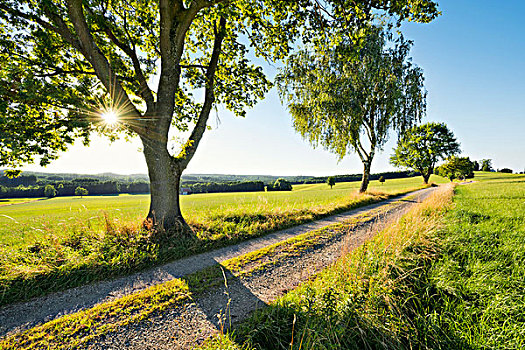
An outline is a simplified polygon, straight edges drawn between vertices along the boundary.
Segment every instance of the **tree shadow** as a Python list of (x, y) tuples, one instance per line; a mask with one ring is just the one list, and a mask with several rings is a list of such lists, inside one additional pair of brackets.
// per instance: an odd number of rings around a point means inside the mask
[[(197, 290), (198, 297), (194, 299), (195, 304), (200, 311), (205, 315), (207, 321), (214, 326), (216, 330), (222, 333), (230, 332), (236, 324), (238, 324), (248, 318), (254, 311), (267, 306), (267, 303), (249, 289), (244, 281), (222, 265), (218, 264), (211, 268), (221, 274), (215, 286), (199, 294)], [(191, 282), (189, 280), (190, 290), (192, 290)]]

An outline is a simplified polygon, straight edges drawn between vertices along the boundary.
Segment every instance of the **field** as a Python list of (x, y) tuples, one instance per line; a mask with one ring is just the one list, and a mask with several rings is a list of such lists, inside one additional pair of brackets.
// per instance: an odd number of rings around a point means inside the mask
[(204, 349), (365, 349), (521, 349), (525, 347), (525, 279), (525, 175), (476, 173), (475, 183), (457, 186), (454, 197), (444, 192), (394, 225), (380, 233), (368, 244), (357, 249), (323, 272), (314, 280), (276, 300), (271, 306), (256, 313), (239, 327), (233, 335), (222, 335), (205, 344)]
[[(176, 258), (230, 244), (275, 230), (306, 222), (340, 211), (371, 203), (386, 197), (410, 191), (421, 186), (421, 177), (389, 180), (383, 185), (375, 181), (371, 182), (369, 195), (357, 195), (358, 183), (338, 183), (332, 190), (325, 184), (295, 186), (292, 192), (205, 194), (185, 196), (181, 197), (183, 213), (196, 232), (196, 237), (174, 237), (168, 242), (157, 242), (149, 239), (148, 233), (140, 230), (140, 224), (147, 211), (150, 196), (138, 195), (83, 197), (62, 197), (4, 206), (0, 207), (0, 305), (61, 289), (75, 286), (95, 280), (126, 273)], [(431, 181), (446, 182), (443, 178), (435, 177)]]

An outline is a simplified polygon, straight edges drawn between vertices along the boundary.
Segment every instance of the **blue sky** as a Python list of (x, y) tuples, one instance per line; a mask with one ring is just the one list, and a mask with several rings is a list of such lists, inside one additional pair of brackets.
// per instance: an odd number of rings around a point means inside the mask
[[(525, 1), (519, 0), (492, 1), (480, 0), (443, 0), (438, 2), (443, 15), (430, 24), (404, 24), (402, 29), (406, 37), (414, 41), (412, 55), (414, 62), (424, 69), (428, 94), (428, 105), (426, 121), (442, 121), (448, 124), (461, 142), (463, 153), (473, 159), (492, 158), (495, 168), (509, 167), (519, 171), (525, 170), (525, 57), (525, 26), (522, 15), (525, 11)], [(207, 131), (199, 148), (185, 173), (271, 174), (276, 175), (328, 175), (362, 172), (362, 166), (357, 156), (351, 154), (339, 163), (334, 155), (321, 149), (314, 149), (294, 132), (289, 114), (281, 104), (274, 88), (243, 120), (221, 109), (210, 117), (211, 130)], [(147, 173), (138, 139), (131, 142), (119, 141), (114, 143), (95, 137), (89, 149), (77, 144), (46, 168), (27, 166), (25, 170), (56, 172), (99, 173), (103, 172), (128, 173)], [(376, 157), (371, 172), (395, 170), (387, 161), (395, 144), (394, 136), (382, 152)], [(270, 76), (276, 71), (272, 68), (266, 67)]]

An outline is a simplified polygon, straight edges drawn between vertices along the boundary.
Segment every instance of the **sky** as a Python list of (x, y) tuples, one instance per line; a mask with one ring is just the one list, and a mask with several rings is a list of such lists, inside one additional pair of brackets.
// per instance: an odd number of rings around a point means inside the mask
[[(438, 0), (442, 15), (430, 24), (405, 23), (402, 28), (405, 37), (415, 42), (411, 52), (414, 62), (424, 69), (425, 86), (428, 91), (426, 121), (445, 122), (458, 138), (464, 155), (474, 160), (491, 158), (495, 168), (507, 167), (517, 171), (525, 171), (525, 37), (525, 22), (522, 17), (525, 10), (525, 0), (490, 1), (486, 0)], [(341, 161), (334, 155), (322, 149), (314, 149), (293, 130), (290, 115), (281, 103), (274, 87), (256, 107), (248, 111), (246, 118), (238, 118), (220, 108), (209, 117), (211, 129), (206, 132), (195, 156), (184, 173), (227, 174), (307, 175), (320, 176), (363, 172), (358, 155), (350, 154)], [(23, 170), (93, 174), (107, 172), (123, 174), (147, 173), (146, 163), (140, 150), (140, 140), (110, 142), (105, 138), (94, 137), (91, 145), (85, 148), (79, 141), (46, 168), (35, 165), (25, 166)], [(397, 137), (392, 135), (384, 150), (377, 155), (372, 166), (372, 173), (397, 170), (388, 163)], [(275, 67), (264, 66), (269, 76), (275, 75)]]

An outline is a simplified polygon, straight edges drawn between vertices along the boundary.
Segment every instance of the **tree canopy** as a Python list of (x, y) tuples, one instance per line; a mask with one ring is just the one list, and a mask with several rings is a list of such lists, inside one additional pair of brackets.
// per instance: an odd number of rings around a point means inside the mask
[(332, 176), (328, 176), (326, 182), (330, 187), (331, 188), (336, 184), (335, 179), (336, 178)]
[(493, 170), (492, 165), (492, 159), (482, 159), (481, 162), (481, 170), (487, 172), (491, 171)]
[(469, 157), (464, 157), (450, 156), (444, 164), (440, 165), (436, 170), (436, 173), (441, 176), (449, 178), (451, 182), (455, 179), (461, 179), (470, 178), (474, 176), (473, 169), (474, 169), (474, 165), (472, 161), (470, 161)]
[(427, 184), (430, 177), (433, 173), (435, 167), (438, 162), (447, 158), (460, 152), (460, 146), (453, 134), (444, 123), (429, 122), (421, 125), (415, 126), (409, 129), (401, 136), (390, 160), (393, 165), (412, 169), (419, 172), (423, 177), (425, 185)]
[(366, 191), (372, 162), (376, 152), (382, 149), (388, 139), (390, 130), (402, 132), (421, 120), (426, 108), (426, 91), (424, 91), (422, 70), (411, 62), (409, 55), (411, 43), (401, 36), (394, 39), (391, 33), (375, 27), (370, 27), (360, 43), (355, 45), (353, 37), (341, 34), (339, 43), (322, 47), (309, 46), (290, 56), (285, 67), (276, 78), (281, 98), (287, 105), (293, 120), (294, 128), (315, 147), (319, 145), (334, 153), (341, 159), (349, 153), (356, 152), (364, 165), (363, 179), (360, 192)]

